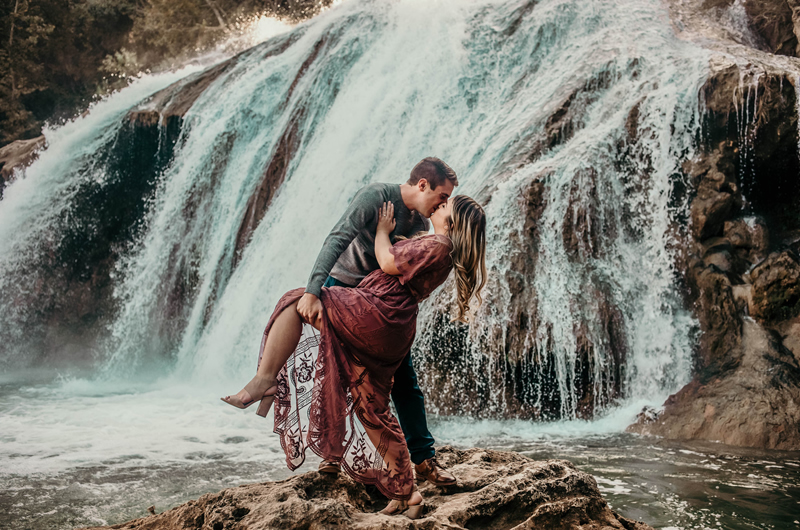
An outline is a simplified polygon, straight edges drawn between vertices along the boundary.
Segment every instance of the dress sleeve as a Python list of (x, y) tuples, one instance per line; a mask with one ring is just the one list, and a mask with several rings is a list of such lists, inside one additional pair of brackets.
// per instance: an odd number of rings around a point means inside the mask
[(429, 270), (447, 265), (445, 261), (449, 262), (450, 247), (434, 237), (422, 237), (400, 241), (392, 246), (389, 250), (395, 260), (395, 265), (401, 274), (399, 278), (401, 283), (405, 285), (408, 281)]

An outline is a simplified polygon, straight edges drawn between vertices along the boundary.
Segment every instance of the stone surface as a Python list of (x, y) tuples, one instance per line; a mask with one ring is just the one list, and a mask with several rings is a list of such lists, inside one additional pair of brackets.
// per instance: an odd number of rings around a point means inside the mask
[(744, 219), (740, 218), (725, 222), (723, 232), (724, 238), (735, 248), (751, 249), (760, 252), (765, 252), (769, 246), (769, 235), (768, 230), (763, 220), (753, 217), (754, 218)]
[(175, 120), (182, 121), (185, 114), (208, 86), (223, 74), (231, 69), (236, 63), (235, 59), (232, 59), (176, 82), (154, 94), (128, 113), (128, 120), (144, 126), (165, 126)]
[(793, 14), (793, 8), (790, 4), (797, 4), (792, 0), (749, 0), (744, 3), (745, 11), (749, 19), (750, 26), (762, 39), (768, 50), (772, 53), (783, 55), (797, 56), (798, 39), (794, 31)]
[(794, 253), (786, 251), (781, 253), (773, 253), (750, 273), (750, 278), (753, 285), (753, 316), (766, 321), (780, 321), (792, 318), (800, 312), (800, 265)]
[(775, 327), (776, 331), (782, 339), (783, 345), (792, 352), (796, 360), (800, 363), (800, 317), (793, 318), (795, 319), (782, 322)]
[(696, 379), (667, 399), (661, 412), (648, 410), (639, 415), (636, 422), (627, 431), (682, 440), (705, 440), (739, 446), (787, 450), (800, 450), (800, 366), (796, 358), (781, 343), (780, 338), (751, 319), (745, 319), (741, 344), (737, 347), (740, 363), (736, 368), (704, 383)]
[(39, 137), (27, 140), (18, 140), (0, 148), (0, 180), (0, 190), (4, 184), (12, 181), (16, 170), (24, 168), (31, 164), (38, 156), (38, 151), (43, 148), (46, 142), (45, 137), (42, 135)]
[(593, 477), (576, 469), (570, 462), (556, 460), (534, 461), (518, 454), (479, 449), (458, 450), (446, 446), (437, 452), (440, 461), (457, 475), (460, 484), (445, 491), (425, 483), (420, 488), (427, 504), (422, 519), (413, 521), (403, 516), (388, 516), (375, 513), (386, 505), (387, 501), (367, 493), (365, 488), (344, 475), (334, 478), (312, 471), (283, 481), (246, 485), (206, 495), (165, 512), (109, 527), (95, 527), (95, 529), (156, 530), (190, 529), (205, 530), (307, 529), (319, 530), (331, 528), (370, 529), (498, 529), (653, 530), (646, 524), (626, 519), (612, 511), (600, 494)]
[(726, 275), (713, 267), (705, 267), (696, 274), (696, 284), (700, 294), (695, 310), (699, 320), (702, 333), (696, 361), (696, 375), (703, 379), (735, 367), (739, 362), (738, 347), (740, 343), (742, 322), (738, 306), (734, 296), (730, 281)]
[(717, 149), (707, 155), (703, 155), (685, 165), (684, 169), (689, 175), (697, 190), (697, 195), (691, 205), (691, 231), (695, 239), (702, 241), (713, 237), (722, 235), (724, 224), (729, 215), (738, 208), (738, 187), (735, 181), (735, 176), (726, 166), (724, 158), (725, 154), (723, 149)]

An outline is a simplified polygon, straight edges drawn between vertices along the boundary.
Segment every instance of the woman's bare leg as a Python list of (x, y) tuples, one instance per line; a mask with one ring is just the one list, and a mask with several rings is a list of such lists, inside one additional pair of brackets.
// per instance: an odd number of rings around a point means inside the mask
[(297, 311), (297, 301), (283, 310), (274, 321), (267, 338), (257, 372), (258, 375), (274, 379), (298, 345), (302, 331), (302, 321)]
[[(261, 357), (256, 376), (263, 378), (260, 387), (265, 387), (266, 395), (274, 394), (277, 380), (277, 375), (297, 346), (302, 332), (302, 321), (296, 309), (297, 301), (283, 310), (276, 318), (269, 332)], [(256, 399), (261, 399), (261, 396), (251, 396), (247, 390), (243, 389), (240, 392), (223, 400), (228, 401), (232, 397), (234, 402), (246, 403)]]

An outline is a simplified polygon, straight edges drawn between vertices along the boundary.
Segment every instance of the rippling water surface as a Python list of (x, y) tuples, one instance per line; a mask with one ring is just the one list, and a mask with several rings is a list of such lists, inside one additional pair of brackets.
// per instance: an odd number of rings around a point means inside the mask
[[(152, 389), (103, 388), (101, 384), (76, 381), (41, 387), (5, 383), (0, 391), (0, 529), (63, 529), (89, 525), (114, 524), (145, 515), (152, 504), (159, 512), (209, 492), (246, 483), (282, 479), (292, 475), (285, 466), (277, 437), (271, 433), (271, 417), (264, 421), (249, 412), (237, 411), (216, 401), (233, 383), (212, 383), (198, 387), (152, 385)], [(658, 529), (783, 529), (800, 527), (800, 453), (754, 451), (715, 444), (679, 443), (621, 433), (639, 405), (632, 405), (613, 416), (592, 422), (575, 421), (545, 424), (517, 421), (472, 421), (462, 418), (432, 418), (431, 429), (439, 443), (465, 448), (476, 446), (519, 452), (534, 459), (563, 458), (594, 476), (611, 507), (626, 517), (642, 520)], [(319, 460), (312, 455), (298, 473), (315, 469)]]

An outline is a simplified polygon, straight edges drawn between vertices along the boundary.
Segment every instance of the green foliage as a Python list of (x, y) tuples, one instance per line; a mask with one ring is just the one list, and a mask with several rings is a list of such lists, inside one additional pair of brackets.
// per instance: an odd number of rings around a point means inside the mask
[(81, 111), (94, 97), (125, 85), (131, 77), (142, 71), (167, 68), (198, 52), (213, 46), (242, 18), (266, 13), (298, 20), (312, 16), (331, 0), (0, 0), (0, 147), (16, 139), (38, 136), (44, 122), (66, 119)]

